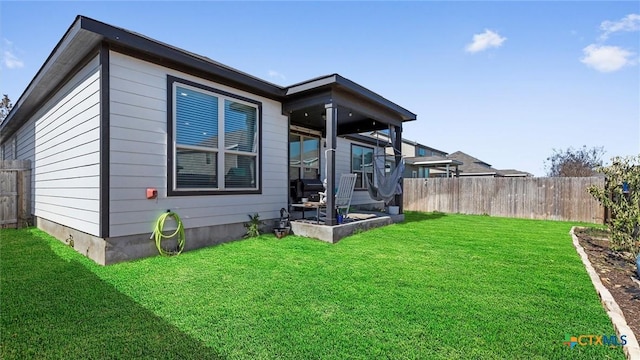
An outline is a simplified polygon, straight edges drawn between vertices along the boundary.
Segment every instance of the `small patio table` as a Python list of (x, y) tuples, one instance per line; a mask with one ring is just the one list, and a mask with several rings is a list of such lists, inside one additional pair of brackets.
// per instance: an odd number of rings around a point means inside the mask
[(302, 213), (302, 218), (305, 219), (305, 209), (315, 209), (316, 211), (316, 223), (319, 224), (320, 222), (320, 209), (326, 207), (326, 203), (314, 202), (305, 202), (307, 203), (291, 204), (292, 208), (296, 208), (301, 209)]

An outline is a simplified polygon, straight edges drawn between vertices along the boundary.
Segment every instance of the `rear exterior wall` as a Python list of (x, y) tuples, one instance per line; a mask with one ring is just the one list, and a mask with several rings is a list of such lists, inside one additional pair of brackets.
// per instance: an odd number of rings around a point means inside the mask
[[(110, 192), (109, 199), (110, 237), (120, 237), (151, 232), (157, 218), (168, 210), (176, 212), (181, 218), (186, 228), (197, 228), (247, 222), (249, 214), (258, 213), (262, 219), (274, 219), (279, 217), (279, 210), (288, 206), (288, 118), (282, 115), (281, 103), (273, 100), (242, 91), (116, 52), (110, 51)], [(245, 194), (182, 196), (168, 196), (167, 181), (167, 101), (173, 101), (167, 98), (167, 76), (173, 76), (260, 102), (262, 106), (262, 137), (260, 142), (262, 183), (262, 194)], [(153, 200), (146, 199), (146, 188), (158, 189), (158, 198)]]
[(74, 75), (16, 132), (16, 159), (29, 159), (32, 163), (32, 208), (35, 216), (95, 236), (100, 236), (100, 87), (101, 69), (98, 57), (92, 59)]

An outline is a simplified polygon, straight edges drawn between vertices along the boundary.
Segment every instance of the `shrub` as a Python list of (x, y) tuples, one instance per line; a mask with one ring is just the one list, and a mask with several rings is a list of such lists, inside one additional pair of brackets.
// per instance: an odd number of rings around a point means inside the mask
[(264, 224), (262, 223), (264, 222), (259, 219), (259, 215), (260, 214), (256, 213), (254, 215), (248, 214), (249, 219), (251, 220), (249, 222), (244, 224), (244, 226), (247, 230), (247, 234), (244, 236), (247, 238), (256, 237), (260, 236), (260, 227)]
[(617, 250), (628, 251), (637, 256), (640, 252), (640, 155), (633, 157), (616, 157), (612, 159), (612, 165), (605, 167), (600, 167), (596, 170), (606, 176), (605, 187), (591, 186), (587, 191), (610, 211), (610, 218), (607, 223), (611, 236), (612, 247)]

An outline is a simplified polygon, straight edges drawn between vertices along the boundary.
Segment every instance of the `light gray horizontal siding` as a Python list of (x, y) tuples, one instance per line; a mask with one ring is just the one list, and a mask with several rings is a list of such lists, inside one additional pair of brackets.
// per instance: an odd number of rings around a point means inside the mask
[[(287, 118), (281, 114), (281, 104), (277, 102), (166, 68), (129, 57), (115, 52), (110, 53), (110, 77), (111, 115), (110, 144), (111, 148), (110, 171), (110, 237), (123, 236), (151, 232), (156, 219), (168, 209), (178, 213), (187, 227), (199, 227), (248, 221), (247, 214), (258, 212), (263, 219), (279, 217), (279, 209), (287, 206), (288, 194), (288, 168), (287, 159), (288, 147)], [(256, 100), (262, 102), (262, 194), (252, 195), (224, 195), (167, 197), (167, 88), (167, 75), (179, 77), (201, 84)], [(147, 187), (157, 188), (160, 198), (148, 201), (145, 196)]]
[(35, 118), (32, 118), (16, 132), (16, 135), (18, 143), (18, 159), (31, 159), (33, 164), (35, 150), (35, 135), (33, 131), (34, 128)]
[(15, 149), (14, 147), (15, 135), (14, 135), (5, 142), (3, 146), (3, 150), (2, 159), (5, 160), (12, 160), (16, 159), (16, 155), (14, 151)]
[(65, 188), (59, 187), (54, 187), (48, 188), (41, 186), (35, 189), (35, 194), (41, 196), (60, 197), (64, 197), (72, 199), (99, 199), (99, 189), (95, 188), (69, 187)]
[(99, 62), (97, 56), (75, 75), (30, 119), (17, 132), (17, 158), (32, 160), (32, 207), (36, 216), (94, 235), (99, 235), (99, 173), (100, 75)]

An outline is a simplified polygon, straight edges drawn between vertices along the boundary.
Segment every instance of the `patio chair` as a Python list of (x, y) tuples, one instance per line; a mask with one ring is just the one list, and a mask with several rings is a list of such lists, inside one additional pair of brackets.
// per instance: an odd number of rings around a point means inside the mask
[[(344, 211), (340, 213), (346, 218), (348, 214), (351, 201), (357, 177), (357, 174), (342, 174), (341, 176), (335, 196), (335, 205), (338, 210), (343, 209)], [(325, 191), (320, 193), (320, 204), (326, 204), (326, 200), (327, 188)], [(325, 181), (325, 188), (326, 186), (326, 179)], [(321, 214), (325, 216), (327, 214)]]

